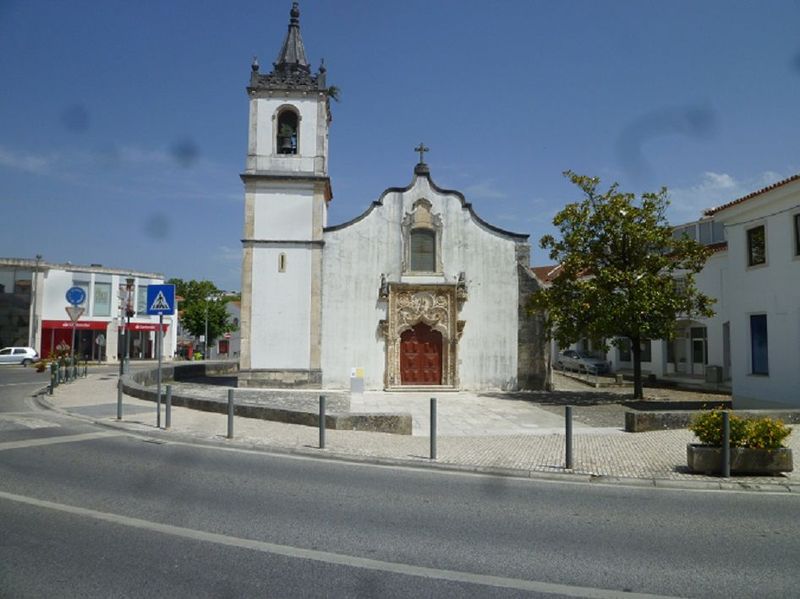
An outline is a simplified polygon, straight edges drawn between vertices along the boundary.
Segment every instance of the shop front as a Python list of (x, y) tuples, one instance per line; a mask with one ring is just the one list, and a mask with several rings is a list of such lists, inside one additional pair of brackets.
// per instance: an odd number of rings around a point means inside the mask
[[(125, 327), (129, 334), (126, 335), (129, 346), (129, 356), (131, 360), (142, 359), (157, 359), (156, 346), (156, 337), (159, 326), (157, 323), (138, 323), (132, 322)], [(124, 350), (124, 346), (120, 344), (119, 357), (120, 359)], [(165, 335), (168, 329), (168, 324), (163, 324), (163, 331)]]
[(84, 360), (95, 360), (100, 361), (105, 360), (106, 337), (110, 321), (78, 321), (74, 323), (68, 320), (42, 320), (42, 343), (40, 355), (45, 358), (58, 351), (70, 352), (72, 347), (73, 329), (75, 342), (74, 349), (75, 355)]

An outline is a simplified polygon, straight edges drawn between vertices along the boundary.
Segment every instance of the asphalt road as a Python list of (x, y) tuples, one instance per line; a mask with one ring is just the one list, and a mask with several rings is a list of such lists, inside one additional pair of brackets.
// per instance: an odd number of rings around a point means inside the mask
[(632, 597), (643, 594), (691, 597), (786, 597), (800, 594), (796, 562), (800, 553), (799, 499), (791, 494), (692, 491), (558, 483), (343, 463), (330, 460), (271, 455), (252, 451), (157, 442), (104, 429), (35, 409), (25, 397), (43, 375), (0, 369), (0, 485), (0, 597), (519, 597), (523, 596)]

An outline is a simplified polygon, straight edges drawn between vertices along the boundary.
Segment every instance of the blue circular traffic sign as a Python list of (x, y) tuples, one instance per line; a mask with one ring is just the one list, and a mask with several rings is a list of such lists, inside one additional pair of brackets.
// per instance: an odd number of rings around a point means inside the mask
[(66, 298), (67, 302), (71, 304), (76, 306), (82, 304), (86, 301), (86, 292), (82, 287), (73, 286), (67, 290), (66, 294)]

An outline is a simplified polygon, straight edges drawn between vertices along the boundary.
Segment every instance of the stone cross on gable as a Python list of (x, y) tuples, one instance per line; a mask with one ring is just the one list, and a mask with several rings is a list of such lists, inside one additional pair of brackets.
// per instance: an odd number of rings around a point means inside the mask
[(420, 161), (419, 159), (420, 164), (424, 164), (424, 153), (429, 151), (430, 149), (423, 144), (425, 143), (419, 143), (421, 144), (417, 147), (413, 149), (420, 154)]

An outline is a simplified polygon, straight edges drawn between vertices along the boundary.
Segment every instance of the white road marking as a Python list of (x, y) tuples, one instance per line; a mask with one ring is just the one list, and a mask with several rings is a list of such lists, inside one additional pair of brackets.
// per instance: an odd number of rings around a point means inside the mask
[(112, 432), (98, 432), (94, 433), (89, 433), (73, 435), (67, 435), (17, 441), (0, 443), (0, 451), (7, 450), (59, 444), (79, 442), (109, 437), (122, 436), (122, 433)]
[(142, 530), (147, 530), (178, 537), (299, 559), (305, 559), (332, 564), (424, 578), (559, 595), (579, 598), (600, 599), (647, 599), (664, 598), (668, 596), (618, 591), (479, 574), (452, 570), (445, 570), (365, 558), (330, 552), (300, 548), (164, 524), (126, 516), (42, 500), (0, 491), (0, 498), (27, 505), (85, 517)]

